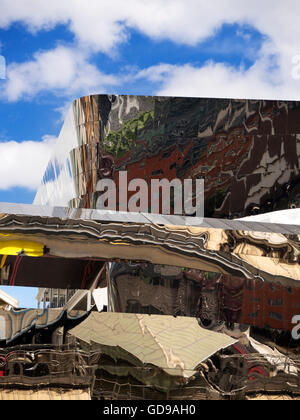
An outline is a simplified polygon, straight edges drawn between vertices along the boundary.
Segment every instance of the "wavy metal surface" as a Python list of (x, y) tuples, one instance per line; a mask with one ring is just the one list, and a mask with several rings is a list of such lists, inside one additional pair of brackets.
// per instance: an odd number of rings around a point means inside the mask
[[(152, 313), (198, 317), (214, 325), (219, 322), (236, 323), (286, 330), (293, 329), (292, 319), (300, 306), (299, 227), (290, 225), (277, 225), (278, 233), (272, 232), (269, 226), (260, 223), (226, 221), (226, 229), (212, 226), (214, 222), (218, 226), (218, 220), (210, 220), (202, 226), (177, 226), (134, 222), (134, 215), (126, 214), (126, 221), (114, 220), (113, 213), (107, 218), (96, 220), (93, 212), (93, 220), (82, 219), (78, 214), (78, 219), (9, 214), (2, 214), (0, 218), (0, 249), (11, 250), (12, 255), (2, 254), (0, 277), (2, 284), (68, 288), (90, 288), (102, 271), (104, 262), (115, 262), (111, 270), (109, 281), (110, 299), (110, 309), (119, 312)], [(31, 255), (37, 245), (44, 251), (36, 256)], [(243, 226), (246, 230), (238, 230)]]
[(300, 126), (300, 103), (296, 101), (275, 101), (202, 98), (153, 97), (116, 95), (94, 95), (75, 100), (70, 110), (60, 135), (53, 158), (50, 162), (35, 200), (36, 204), (57, 205), (92, 208), (97, 207), (97, 182), (103, 178), (113, 178), (118, 186), (118, 171), (128, 170), (128, 182), (134, 178), (145, 179), (150, 185), (151, 179), (160, 178), (172, 179), (205, 178), (205, 217), (243, 216), (251, 213), (282, 209), (299, 205), (299, 166), (300, 144), (299, 140)]
[[(98, 231), (102, 258), (112, 261), (122, 260), (122, 264), (114, 266), (110, 280), (110, 308), (119, 311), (142, 311), (158, 313), (196, 315), (199, 311), (198, 305), (187, 296), (198, 296), (199, 302), (210, 301), (213, 305), (213, 319), (230, 321), (245, 320), (253, 324), (291, 329), (291, 314), (296, 314), (299, 306), (299, 231), (297, 227), (268, 226), (261, 224), (254, 226), (215, 218), (228, 218), (299, 206), (300, 103), (296, 101), (276, 101), (199, 98), (152, 97), (117, 95), (92, 95), (74, 101), (63, 128), (55, 151), (35, 200), (36, 204), (68, 205), (80, 214), (86, 214), (82, 208), (96, 209), (99, 195), (97, 188), (98, 181), (104, 178), (113, 178), (118, 185), (118, 171), (128, 171), (128, 182), (134, 178), (142, 178), (150, 184), (151, 179), (201, 178), (205, 180), (205, 216), (215, 219), (205, 219), (201, 226), (180, 218), (178, 223), (163, 215), (132, 215), (127, 225), (125, 215), (114, 220), (109, 216), (103, 219), (107, 224)], [(203, 279), (207, 278), (207, 273), (214, 273), (213, 293), (203, 290)], [(236, 297), (224, 304), (220, 289), (238, 290)], [(165, 275), (160, 265), (183, 267), (174, 277)], [(90, 240), (90, 256), (97, 256)], [(229, 305), (230, 309), (224, 315), (224, 309)], [(140, 292), (137, 300), (135, 290)]]
[[(0, 206), (0, 245), (3, 251), (1, 283), (43, 285), (43, 277), (25, 274), (25, 261), (31, 273), (39, 260), (46, 272), (57, 259), (57, 279), (45, 276), (46, 288), (66, 277), (69, 264), (78, 264), (77, 272), (69, 276), (73, 288), (88, 288), (95, 283), (104, 262), (113, 262), (108, 280), (110, 304), (109, 309), (118, 312), (131, 312), (137, 340), (143, 341), (147, 330), (136, 323), (137, 319), (150, 319), (156, 313), (158, 323), (169, 322), (166, 332), (173, 344), (171, 349), (165, 342), (158, 351), (176, 355), (182, 338), (177, 328), (184, 321), (239, 341), (190, 367), (192, 375), (185, 378), (165, 372), (163, 363), (147, 359), (148, 344), (140, 348), (141, 360), (134, 349), (128, 349), (128, 326), (122, 324), (123, 314), (98, 314), (105, 326), (103, 334), (123, 326), (122, 333), (116, 340), (102, 336), (100, 328), (87, 324), (84, 332), (97, 340), (76, 338), (92, 356), (88, 363), (96, 366), (94, 396), (109, 398), (185, 398), (234, 398), (254, 392), (277, 392), (299, 395), (299, 341), (291, 339), (292, 318), (300, 309), (299, 227), (262, 224), (224, 220), (264, 212), (300, 206), (299, 174), (300, 138), (300, 102), (220, 99), (94, 95), (74, 101), (61, 132), (55, 151), (35, 199), (40, 208), (19, 208), (19, 212)], [(135, 178), (145, 179), (150, 184), (151, 179), (205, 179), (205, 219), (201, 222), (182, 217), (176, 219), (163, 215), (129, 214), (97, 211), (98, 192), (97, 183), (104, 178), (114, 179), (118, 187), (118, 173), (128, 170), (128, 182)], [(73, 207), (73, 209), (48, 209), (45, 205)], [(170, 320), (167, 315), (184, 317)], [(193, 340), (187, 340), (186, 351)]]
[(7, 346), (19, 339), (24, 335), (29, 333), (32, 335), (39, 331), (50, 329), (56, 330), (60, 326), (65, 324), (70, 329), (86, 318), (88, 312), (78, 311), (70, 311), (68, 312), (62, 308), (60, 309), (54, 309), (46, 308), (42, 310), (38, 309), (28, 309), (16, 310), (12, 309), (8, 310), (0, 310), (0, 338), (1, 346)]
[(0, 350), (0, 399), (90, 399), (92, 386), (94, 375), (94, 368), (89, 365), (89, 355), (73, 348), (67, 348), (62, 346), (40, 345), (39, 346), (31, 344), (12, 347)]
[[(299, 355), (290, 349), (287, 353), (274, 342), (263, 340), (257, 341), (249, 331), (240, 332), (238, 337), (230, 337), (229, 331), (216, 332), (206, 330), (193, 318), (180, 318), (131, 314), (99, 313), (92, 312), (83, 322), (67, 332), (65, 345), (45, 344), (32, 344), (30, 336), (24, 332), (23, 340), (26, 344), (0, 349), (0, 392), (2, 397), (6, 395), (8, 388), (15, 391), (13, 395), (18, 395), (22, 399), (26, 397), (18, 389), (26, 390), (27, 394), (37, 389), (41, 391), (40, 399), (45, 389), (53, 395), (59, 388), (62, 396), (71, 387), (74, 396), (88, 393), (94, 399), (194, 399), (233, 399), (250, 397), (257, 392), (264, 394), (268, 393), (285, 394), (299, 398)], [(53, 342), (55, 327), (52, 334), (48, 334), (48, 339)]]
[(275, 392), (299, 397), (299, 354), (291, 352), (286, 354), (274, 347), (274, 343), (263, 344), (255, 340), (248, 332), (240, 333), (239, 338), (233, 338), (228, 335), (229, 331), (221, 333), (206, 330), (198, 324), (195, 319), (187, 318), (162, 317), (156, 315), (118, 314), (92, 313), (85, 321), (69, 332), (91, 356), (90, 361), (96, 366), (93, 398), (118, 399), (229, 399), (244, 398), (256, 392), (267, 393)]

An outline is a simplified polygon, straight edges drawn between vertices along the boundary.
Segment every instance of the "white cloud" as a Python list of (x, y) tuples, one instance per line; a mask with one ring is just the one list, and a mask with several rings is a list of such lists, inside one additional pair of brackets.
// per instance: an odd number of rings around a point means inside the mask
[(0, 27), (6, 28), (14, 22), (22, 22), (32, 31), (51, 28), (60, 23), (66, 23), (79, 41), (102, 51), (107, 51), (127, 38), (126, 28), (137, 28), (142, 32), (154, 38), (167, 38), (180, 43), (194, 44), (213, 34), (215, 30), (223, 24), (237, 22), (250, 24), (280, 43), (291, 43), (297, 45), (297, 35), (299, 31), (298, 18), (300, 10), (300, 3), (296, 0), (287, 0), (283, 2), (275, 2), (271, 0), (252, 0), (251, 7), (240, 0), (216, 0), (209, 2), (205, 0), (144, 0), (91, 0), (87, 1), (83, 0), (54, 0), (41, 4), (40, 0), (0, 0)]
[(142, 70), (137, 73), (135, 77), (138, 79), (143, 78), (151, 82), (159, 82), (159, 88), (154, 92), (158, 95), (169, 96), (212, 97), (266, 99), (299, 100), (300, 92), (300, 81), (292, 73), (300, 73), (299, 59), (294, 65), (290, 59), (290, 66), (285, 69), (276, 53), (273, 43), (269, 40), (264, 42), (257, 59), (251, 67), (247, 69), (243, 67), (238, 68), (224, 63), (218, 63), (211, 60), (199, 67), (190, 64), (180, 65), (170, 65), (166, 63), (161, 63)]
[(24, 97), (31, 97), (43, 91), (51, 91), (54, 93), (65, 96), (94, 93), (98, 90), (105, 90), (105, 85), (114, 85), (118, 82), (114, 76), (106, 75), (100, 72), (97, 67), (89, 63), (84, 53), (78, 49), (60, 45), (54, 49), (46, 51), (40, 51), (34, 54), (33, 60), (19, 64), (20, 63), (12, 63), (7, 68), (7, 81), (2, 95), (10, 101), (16, 101)]
[[(103, 93), (115, 86), (141, 79), (160, 86), (155, 93), (162, 95), (265, 98), (300, 99), (300, 81), (294, 77), (292, 58), (300, 54), (300, 26), (297, 19), (300, 14), (300, 2), (296, 0), (282, 2), (271, 0), (252, 0), (250, 5), (240, 0), (214, 0), (210, 2), (203, 0), (71, 0), (52, 0), (46, 3), (39, 0), (0, 0), (0, 28), (7, 28), (15, 22), (22, 23), (32, 32), (54, 28), (58, 24), (65, 24), (74, 36), (73, 45), (58, 44), (53, 50), (36, 52), (29, 61), (21, 63), (10, 63), (7, 69), (7, 82), (3, 83), (2, 98), (15, 101), (25, 98), (32, 98), (40, 93), (51, 92), (61, 96), (66, 104), (71, 97), (94, 93)], [(129, 70), (127, 75), (118, 76), (105, 74), (90, 61), (96, 51), (114, 55), (123, 43), (128, 41), (132, 27), (155, 40), (167, 39), (179, 44), (195, 45), (213, 35), (224, 24), (250, 25), (266, 37), (252, 67), (245, 69), (211, 61), (200, 67), (187, 63), (183, 65), (169, 65), (167, 56), (164, 62), (142, 70)], [(0, 173), (0, 189), (18, 186), (35, 189), (39, 184), (53, 148), (52, 138), (44, 137), (42, 142), (25, 141), (21, 143), (12, 142), (0, 143), (1, 162)], [(237, 36), (249, 36), (242, 29), (237, 31)], [(65, 106), (60, 109), (65, 114)]]
[(267, 11), (270, 16), (275, 8), (286, 9), (285, 5), (278, 6), (269, 0), (259, 1), (253, 0), (250, 7), (237, 0), (215, 0), (211, 3), (204, 0), (153, 0), (93, 0), (71, 0), (53, 0), (49, 2), (44, 2), (42, 7), (40, 0), (0, 0), (0, 27), (6, 28), (15, 21), (22, 22), (32, 31), (53, 28), (56, 24), (63, 23), (67, 24), (78, 41), (99, 51), (108, 51), (127, 39), (127, 28), (136, 28), (147, 35), (154, 38), (167, 38), (179, 43), (195, 44), (209, 36), (223, 23), (230, 23), (238, 20), (243, 21), (251, 20), (254, 11), (263, 14)]
[[(8, 69), (8, 82), (6, 86), (6, 97), (12, 101), (27, 96), (32, 96), (44, 91), (52, 91), (59, 95), (69, 93), (75, 95), (103, 92), (121, 82), (126, 83), (126, 77), (118, 81), (115, 76), (103, 74), (95, 65), (91, 64), (91, 54), (99, 51), (109, 54), (114, 54), (120, 45), (128, 40), (130, 29), (135, 28), (153, 39), (167, 39), (180, 44), (195, 45), (211, 36), (225, 23), (247, 24), (257, 29), (268, 39), (263, 46), (260, 57), (249, 71), (238, 70), (219, 64), (208, 64), (198, 69), (188, 65), (181, 67), (166, 68), (169, 60), (166, 56), (164, 72), (156, 66), (151, 70), (157, 70), (155, 74), (145, 76), (150, 82), (164, 81), (162, 92), (174, 94), (218, 96), (223, 95), (236, 97), (251, 96), (272, 98), (277, 95), (289, 99), (300, 97), (299, 83), (292, 78), (292, 57), (299, 54), (300, 26), (297, 19), (300, 14), (300, 2), (296, 0), (287, 0), (283, 2), (252, 0), (251, 6), (239, 0), (215, 0), (211, 2), (204, 0), (112, 0), (72, 0), (72, 6), (68, 0), (54, 0), (41, 4), (40, 0), (0, 0), (0, 28), (6, 28), (15, 22), (21, 22), (31, 31), (47, 30), (61, 23), (65, 24), (74, 35), (74, 47), (59, 46), (51, 51), (37, 52), (32, 61), (10, 65)], [(269, 63), (274, 53), (277, 61), (277, 66), (272, 68)], [(184, 76), (191, 76), (190, 80)]]
[(38, 142), (32, 141), (24, 141), (20, 143), (14, 141), (0, 142), (0, 149), (1, 160), (0, 171), (0, 189), (5, 190), (14, 187), (22, 187), (31, 190), (36, 190), (40, 184), (44, 173), (52, 154), (56, 138), (52, 136), (44, 136), (42, 141)]

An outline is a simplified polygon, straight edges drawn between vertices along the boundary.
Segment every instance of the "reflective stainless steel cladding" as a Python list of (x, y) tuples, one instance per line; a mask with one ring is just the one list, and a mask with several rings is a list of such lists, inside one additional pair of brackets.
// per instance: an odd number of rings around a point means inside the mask
[[(108, 312), (72, 315), (67, 304), (60, 310), (0, 314), (0, 320), (7, 328), (0, 335), (4, 347), (29, 341), (66, 345), (78, 355), (78, 384), (89, 387), (94, 398), (153, 398), (185, 399), (250, 397), (253, 393), (285, 393), (300, 396), (299, 325), (295, 324), (300, 318), (300, 226), (258, 223), (235, 219), (276, 210), (300, 207), (300, 102), (201, 98), (152, 97), (117, 95), (92, 95), (75, 100), (69, 111), (33, 206), (0, 204), (0, 244), (1, 284), (35, 286), (46, 288), (78, 289), (85, 296), (99, 286), (108, 290)], [(13, 360), (9, 361), (10, 350), (6, 348), (0, 354), (0, 373), (11, 386)], [(54, 369), (44, 357), (42, 382), (59, 372), (66, 377), (66, 372), (57, 361)], [(203, 203), (203, 218), (196, 212), (199, 195)], [(58, 361), (61, 354), (51, 347), (48, 355)], [(16, 356), (28, 363), (28, 356), (14, 352)], [(204, 192), (194, 186), (204, 180)], [(66, 382), (76, 382), (71, 375)], [(7, 361), (5, 369), (1, 364), (3, 359)]]
[[(299, 204), (298, 182), (299, 178), (300, 130), (300, 103), (296, 102), (194, 98), (95, 95), (76, 100), (71, 108), (59, 137), (53, 158), (50, 162), (35, 200), (35, 204), (43, 204), (95, 208), (99, 197), (96, 184), (103, 179), (113, 179), (119, 188), (119, 171), (127, 171), (129, 182), (134, 179), (144, 179), (149, 186), (153, 179), (181, 180), (188, 179), (204, 179), (205, 193), (205, 217), (233, 217), (293, 207)], [(135, 193), (129, 192), (128, 199)]]

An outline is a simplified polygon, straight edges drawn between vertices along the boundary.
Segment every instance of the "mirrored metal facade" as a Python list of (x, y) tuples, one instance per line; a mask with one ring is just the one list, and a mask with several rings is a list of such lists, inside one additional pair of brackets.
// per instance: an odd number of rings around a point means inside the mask
[(56, 205), (92, 208), (97, 208), (97, 182), (104, 178), (113, 178), (118, 186), (118, 172), (125, 169), (128, 173), (128, 182), (137, 177), (149, 182), (153, 179), (195, 179), (200, 178), (205, 180), (205, 216), (224, 218), (242, 216), (249, 214), (293, 207), (299, 205), (299, 164), (300, 102), (192, 98), (94, 95), (75, 100), (60, 134), (53, 158), (50, 162), (35, 200), (35, 204)]
[[(258, 393), (299, 397), (299, 329), (293, 320), (300, 312), (299, 226), (249, 222), (235, 218), (300, 206), (299, 172), (300, 140), (300, 102), (220, 99), (95, 95), (76, 100), (69, 111), (33, 206), (0, 205), (0, 284), (36, 286), (46, 288), (94, 290), (100, 283), (108, 286), (108, 313), (93, 311), (71, 328), (66, 311), (60, 313), (53, 324), (41, 325), (43, 340), (51, 344), (51, 355), (71, 348), (79, 370), (72, 367), (67, 376), (82, 390), (89, 387), (92, 398), (123, 399), (213, 399), (249, 398)], [(205, 218), (146, 213), (114, 212), (99, 209), (99, 181), (110, 178), (119, 186), (119, 171), (127, 171), (128, 182), (139, 177), (150, 185), (152, 179), (204, 179), (205, 195)], [(23, 345), (31, 345), (38, 339), (35, 331), (19, 328)], [(5, 342), (3, 358), (7, 361), (1, 375), (9, 381), (14, 372), (6, 357), (9, 342)], [(51, 377), (50, 361), (46, 361), (38, 371), (45, 382)], [(30, 372), (30, 363), (24, 355), (17, 372)], [(36, 371), (26, 384), (38, 383)], [(6, 325), (11, 314), (1, 320)]]

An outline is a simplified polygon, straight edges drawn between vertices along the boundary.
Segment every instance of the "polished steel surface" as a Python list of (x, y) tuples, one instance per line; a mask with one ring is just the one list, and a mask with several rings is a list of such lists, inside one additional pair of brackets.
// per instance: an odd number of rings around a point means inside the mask
[[(93, 313), (64, 338), (89, 354), (86, 364), (95, 368), (93, 394), (95, 398), (121, 399), (200, 399), (244, 397), (256, 392), (286, 393), (299, 396), (299, 341), (292, 336), (293, 317), (300, 312), (299, 226), (261, 223), (233, 220), (244, 216), (300, 206), (300, 102), (201, 98), (152, 97), (119, 95), (92, 95), (75, 100), (66, 119), (33, 206), (0, 204), (0, 278), (2, 284), (50, 287), (93, 289), (106, 274), (109, 300), (108, 313)], [(109, 177), (119, 186), (119, 171), (128, 171), (128, 182), (138, 177), (150, 184), (152, 179), (204, 179), (205, 194), (204, 219), (161, 214), (114, 212), (99, 209), (99, 182)]]
[(112, 178), (118, 186), (118, 174), (120, 170), (128, 171), (128, 182), (135, 178), (145, 179), (149, 185), (152, 179), (205, 179), (205, 217), (230, 217), (299, 206), (299, 193), (298, 189), (300, 144), (299, 140), (300, 126), (300, 103), (296, 101), (278, 101), (194, 98), (155, 97), (117, 95), (92, 95), (74, 101), (59, 137), (53, 158), (50, 162), (35, 200), (35, 204), (96, 208), (99, 195), (97, 184), (102, 178)]
[[(37, 390), (48, 389), (52, 392), (58, 388), (62, 394), (68, 389), (86, 389), (93, 399), (161, 399), (193, 400), (202, 399), (232, 399), (252, 397), (257, 393), (265, 393), (286, 394), (299, 398), (299, 356), (296, 349), (287, 348), (274, 334), (272, 338), (264, 337), (248, 331), (229, 330), (224, 327), (219, 332), (206, 330), (195, 318), (136, 314), (99, 313), (93, 312), (74, 327), (66, 322), (59, 324), (60, 310), (47, 322), (44, 317), (39, 322), (36, 318), (38, 329), (33, 324), (31, 329), (26, 328), (33, 311), (28, 311), (27, 320), (19, 337), (19, 343), (12, 346), (5, 346), (0, 349), (0, 392), (5, 393), (8, 389)], [(16, 316), (11, 313), (0, 313), (5, 316), (7, 328), (10, 329), (9, 315)]]
[[(219, 322), (234, 323), (287, 330), (292, 330), (292, 319), (300, 305), (299, 235), (300, 227), (289, 225), (278, 225), (279, 233), (272, 232), (268, 226), (250, 222), (226, 221), (226, 229), (211, 227), (155, 224), (129, 221), (133, 216), (128, 214), (127, 221), (113, 221), (113, 216), (99, 220), (83, 220), (78, 212), (78, 218), (22, 215), (2, 213), (0, 219), (0, 241), (1, 269), (0, 276), (2, 284), (77, 289), (91, 288), (103, 273), (103, 262), (113, 262), (108, 281), (110, 292), (110, 309), (114, 311), (197, 317), (205, 324), (214, 326)], [(62, 213), (64, 209), (57, 209), (57, 213)], [(239, 230), (243, 226), (248, 230)], [(252, 226), (258, 230), (249, 230)], [(54, 212), (48, 208), (48, 213)]]
[[(84, 253), (75, 254), (75, 237), (66, 247), (70, 256), (113, 261), (108, 281), (110, 290), (110, 308), (119, 311), (142, 311), (169, 314), (196, 314), (206, 298), (219, 303), (213, 307), (223, 308), (219, 288), (240, 289), (239, 297), (234, 299), (237, 309), (231, 320), (243, 320), (255, 324), (291, 329), (291, 316), (298, 309), (299, 253), (299, 227), (291, 225), (257, 224), (229, 219), (274, 210), (299, 207), (300, 103), (296, 101), (280, 101), (130, 96), (124, 95), (92, 95), (75, 100), (71, 108), (34, 204), (76, 207), (67, 211), (58, 208), (48, 215), (93, 221), (96, 225), (81, 224), (81, 241), (90, 236)], [(204, 179), (205, 193), (205, 220), (182, 216), (130, 213), (97, 210), (98, 184), (103, 178), (112, 178), (118, 187), (119, 171), (128, 171), (128, 182), (135, 178), (145, 179), (149, 186), (152, 179)], [(208, 272), (214, 279), (212, 297), (202, 290)], [(164, 265), (171, 267), (182, 267), (174, 277), (172, 287), (165, 287), (169, 283), (168, 268), (160, 269)], [(178, 299), (183, 289), (187, 295), (201, 297), (193, 303)], [(55, 250), (44, 237), (43, 241), (56, 257), (64, 256), (62, 251)], [(221, 314), (213, 319), (227, 320), (232, 318), (221, 309)], [(279, 302), (280, 311), (273, 309), (274, 303)], [(282, 314), (282, 307), (290, 309)], [(134, 296), (138, 290), (139, 299)], [(278, 298), (272, 298), (272, 291)]]
[(118, 399), (175, 399), (179, 400), (244, 398), (256, 392), (267, 392), (286, 393), (299, 397), (299, 355), (295, 352), (286, 353), (286, 349), (271, 341), (258, 341), (246, 331), (242, 333), (235, 330), (236, 337), (230, 337), (230, 332), (224, 328), (221, 332), (207, 331), (192, 318), (172, 317), (153, 315), (102, 313), (92, 313), (87, 319), (68, 333), (71, 337), (75, 337), (85, 351), (92, 354), (91, 360), (97, 366), (93, 394), (95, 398)]

